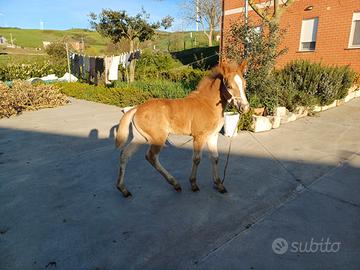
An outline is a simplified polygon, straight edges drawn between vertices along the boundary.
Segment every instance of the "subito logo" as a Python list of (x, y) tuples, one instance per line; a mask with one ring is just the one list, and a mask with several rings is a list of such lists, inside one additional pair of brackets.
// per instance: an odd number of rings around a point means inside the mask
[(272, 244), (272, 249), (274, 253), (281, 255), (287, 252), (288, 248), (288, 243), (285, 239), (281, 238), (278, 238), (274, 240)]

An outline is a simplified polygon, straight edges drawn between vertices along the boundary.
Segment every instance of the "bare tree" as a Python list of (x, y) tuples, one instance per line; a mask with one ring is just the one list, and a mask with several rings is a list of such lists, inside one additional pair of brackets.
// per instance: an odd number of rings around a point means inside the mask
[(200, 24), (204, 33), (208, 39), (208, 45), (211, 46), (213, 45), (213, 38), (215, 30), (219, 27), (221, 15), (221, 0), (184, 0), (182, 7), (184, 14), (185, 19), (192, 22), (196, 22)]
[(267, 21), (274, 21), (278, 22), (281, 16), (286, 9), (288, 7), (295, 1), (293, 0), (270, 0), (264, 1), (260, 3), (254, 3), (259, 1), (249, 0), (249, 4), (254, 11), (263, 19)]

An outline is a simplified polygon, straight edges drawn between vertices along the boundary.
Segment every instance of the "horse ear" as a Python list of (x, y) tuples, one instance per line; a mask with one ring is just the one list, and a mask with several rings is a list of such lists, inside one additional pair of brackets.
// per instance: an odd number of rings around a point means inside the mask
[(248, 65), (248, 62), (245, 58), (241, 63), (238, 68), (238, 72), (239, 70), (242, 74), (246, 73)]

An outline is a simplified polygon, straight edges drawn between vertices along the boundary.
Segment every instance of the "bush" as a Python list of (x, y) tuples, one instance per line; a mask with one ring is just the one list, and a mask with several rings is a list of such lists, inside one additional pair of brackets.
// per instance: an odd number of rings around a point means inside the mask
[(65, 95), (61, 94), (59, 90), (56, 86), (52, 85), (47, 85), (41, 84), (33, 85), (27, 82), (19, 81), (14, 81), (11, 87), (8, 86), (3, 83), (0, 83), (0, 118), (7, 117), (18, 114), (26, 110), (37, 110), (43, 108), (49, 108), (58, 106), (63, 105), (67, 103), (67, 99)]
[(200, 81), (208, 72), (197, 69), (193, 69), (192, 67), (183, 65), (177, 60), (172, 57), (171, 54), (163, 52), (154, 52), (145, 50), (140, 59), (136, 65), (136, 76), (137, 80), (145, 80), (149, 79), (168, 80), (181, 83), (184, 88), (194, 90)]
[(34, 77), (42, 77), (51, 74), (55, 74), (58, 76), (63, 76), (66, 71), (66, 65), (59, 65), (53, 64), (49, 61), (42, 62), (37, 62), (30, 64), (18, 64), (10, 63), (6, 65), (0, 65), (0, 81), (21, 80), (25, 80)]
[(82, 83), (75, 82), (73, 83), (55, 83), (60, 88), (61, 92), (69, 96), (90, 101), (98, 102), (106, 104), (114, 105), (122, 107), (130, 106), (139, 104), (144, 102), (152, 97), (150, 93), (138, 89), (130, 85), (125, 88), (109, 88), (102, 86), (89, 85)]
[(167, 80), (161, 79), (156, 80), (144, 79), (146, 80), (136, 81), (130, 84), (130, 85), (124, 82), (116, 82), (116, 87), (123, 89), (127, 89), (128, 87), (132, 87), (150, 94), (154, 98), (180, 98), (186, 96), (190, 92), (190, 88), (186, 88), (180, 83), (178, 83)]
[(355, 78), (355, 73), (348, 67), (335, 67), (325, 66), (319, 63), (314, 63), (304, 60), (297, 60), (288, 64), (281, 70), (275, 74), (281, 90), (279, 94), (280, 104), (291, 110), (298, 106), (311, 106), (316, 104), (327, 105), (333, 102), (337, 99), (343, 99), (347, 94), (349, 88), (353, 85)]

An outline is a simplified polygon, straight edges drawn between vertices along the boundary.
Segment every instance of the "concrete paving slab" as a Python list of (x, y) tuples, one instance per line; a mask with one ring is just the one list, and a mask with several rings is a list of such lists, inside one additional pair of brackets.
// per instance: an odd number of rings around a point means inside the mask
[[(282, 219), (294, 221), (294, 231), (301, 231), (301, 224), (315, 216), (314, 211), (308, 209), (312, 202), (326, 205), (329, 199), (337, 202), (329, 205), (328, 211), (336, 216), (350, 215), (345, 224), (356, 224), (356, 192), (359, 186), (356, 180), (360, 166), (356, 153), (360, 146), (358, 138), (354, 135), (358, 129), (356, 122), (357, 115), (349, 114), (348, 110), (329, 109), (335, 119), (349, 119), (345, 122), (333, 125), (331, 115), (323, 123), (317, 118), (306, 118), (267, 133), (260, 134), (240, 133), (232, 142), (232, 150), (225, 184), (230, 193), (225, 195), (219, 194), (212, 188), (210, 166), (206, 153), (200, 165), (198, 179), (201, 193), (191, 193), (188, 181), (190, 171), (192, 150), (190, 141), (180, 148), (168, 146), (161, 153), (160, 160), (179, 181), (183, 187), (183, 193), (175, 193), (154, 169), (144, 160), (145, 146), (130, 161), (126, 175), (127, 185), (135, 197), (124, 199), (114, 186), (117, 173), (119, 151), (114, 149), (114, 132), (122, 112), (117, 107), (72, 99), (72, 104), (58, 108), (25, 113), (21, 116), (0, 120), (0, 230), (0, 269), (43, 269), (52, 267), (58, 269), (188, 269), (206, 266), (220, 247), (225, 246), (234, 239), (248, 233), (250, 227), (262, 220), (266, 221), (279, 205), (285, 206), (303, 190), (305, 184), (317, 197), (305, 202), (299, 199), (298, 208), (299, 217), (294, 218), (289, 211)], [(219, 141), (221, 169), (224, 165), (229, 140), (221, 135)], [(333, 139), (348, 127), (350, 132), (342, 135), (344, 143), (333, 144)], [(187, 141), (187, 136), (170, 136), (177, 145)], [(224, 269), (231, 269), (233, 261), (229, 258), (221, 261)], [(357, 109), (360, 103), (357, 99), (343, 106)], [(260, 250), (261, 245), (254, 234), (254, 248)], [(315, 223), (325, 227), (325, 219)], [(323, 128), (327, 132), (316, 131), (316, 127)], [(243, 249), (240, 257), (249, 254)], [(248, 269), (241, 264), (237, 269)], [(347, 113), (347, 118), (337, 115)], [(350, 257), (350, 267), (355, 259)], [(308, 210), (313, 214), (306, 217)], [(345, 227), (351, 231), (354, 227)]]
[[(198, 262), (196, 269), (300, 269), (359, 269), (360, 259), (358, 255), (360, 251), (360, 233), (357, 229), (360, 225), (360, 208), (316, 192), (306, 191), (295, 199), (288, 202), (263, 220), (229, 241), (229, 242), (210, 253)], [(274, 252), (273, 242), (285, 244)]]

